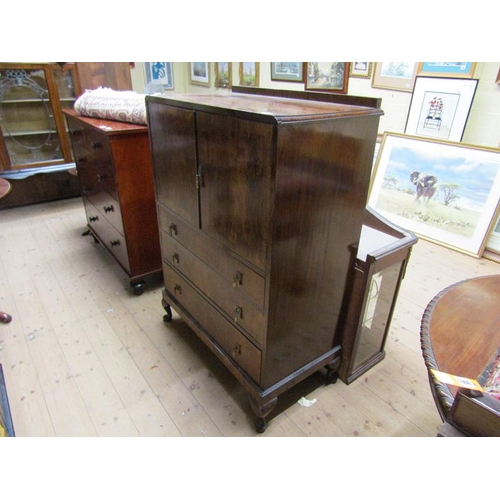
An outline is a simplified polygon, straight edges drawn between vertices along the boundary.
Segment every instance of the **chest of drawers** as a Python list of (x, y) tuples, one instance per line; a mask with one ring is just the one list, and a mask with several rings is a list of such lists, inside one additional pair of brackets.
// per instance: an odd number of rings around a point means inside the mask
[(130, 278), (130, 282), (135, 294), (139, 295), (143, 292), (144, 279), (149, 275), (161, 272), (161, 259), (152, 169), (147, 126), (83, 117), (70, 110), (65, 113), (68, 125), (89, 229), (94, 237), (106, 247)]
[(350, 261), (350, 246), (358, 242), (363, 221), (379, 118), (382, 113), (379, 108), (315, 101), (312, 93), (301, 93), (301, 99), (266, 95), (232, 93), (214, 95), (150, 96), (146, 97), (158, 210), (164, 282), (163, 303), (169, 320), (172, 306), (240, 382), (248, 393), (258, 432), (266, 429), (266, 418), (283, 392), (309, 375), (325, 367), (333, 380), (340, 362), (340, 343), (346, 282)]

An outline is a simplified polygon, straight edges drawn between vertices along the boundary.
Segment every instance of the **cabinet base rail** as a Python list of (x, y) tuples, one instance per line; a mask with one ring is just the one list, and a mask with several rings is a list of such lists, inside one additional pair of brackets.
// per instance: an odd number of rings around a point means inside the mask
[(333, 348), (266, 389), (261, 389), (228, 355), (190, 314), (175, 298), (170, 295), (167, 290), (163, 290), (162, 305), (166, 313), (163, 318), (166, 323), (173, 319), (172, 307), (181, 318), (198, 336), (240, 383), (247, 393), (251, 408), (255, 416), (254, 424), (256, 432), (263, 433), (267, 427), (267, 418), (277, 405), (279, 396), (308, 377), (316, 372), (326, 368), (326, 383), (335, 383), (338, 378), (338, 372), (341, 362), (341, 349), (340, 345)]

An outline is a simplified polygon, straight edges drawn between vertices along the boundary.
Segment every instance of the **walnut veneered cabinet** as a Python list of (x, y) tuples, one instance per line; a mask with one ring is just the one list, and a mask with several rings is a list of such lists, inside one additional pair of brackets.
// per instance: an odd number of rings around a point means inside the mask
[(206, 95), (148, 96), (146, 100), (155, 183), (164, 278), (163, 304), (170, 320), (172, 306), (248, 391), (258, 432), (266, 428), (266, 417), (274, 407), (280, 394), (312, 373), (326, 367), (332, 379), (338, 369), (345, 289), (350, 261), (350, 247), (358, 242), (362, 226), (379, 120), (382, 111), (375, 106), (362, 106), (331, 102), (320, 94), (301, 92), (293, 96), (263, 95), (232, 91), (226, 94)]

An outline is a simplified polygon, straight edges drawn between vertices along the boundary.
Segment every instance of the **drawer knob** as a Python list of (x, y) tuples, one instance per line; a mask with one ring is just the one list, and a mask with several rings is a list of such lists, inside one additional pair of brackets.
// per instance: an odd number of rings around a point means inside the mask
[(243, 276), (241, 272), (237, 271), (233, 277), (233, 282), (232, 286), (235, 288), (242, 285), (242, 280)]
[(178, 234), (177, 229), (177, 228), (176, 224), (172, 223), (169, 228), (170, 237), (171, 236), (176, 236)]
[(104, 206), (104, 209), (105, 213), (112, 212), (114, 212), (114, 206), (112, 205), (108, 206)]
[(100, 149), (102, 146), (103, 145), (99, 142), (93, 142), (92, 144), (92, 148), (95, 149)]
[(174, 293), (175, 295), (182, 294), (182, 290), (180, 285), (176, 284), (174, 287)]
[(239, 355), (241, 355), (242, 351), (242, 345), (238, 343), (233, 347), (233, 349), (232, 353), (233, 357), (235, 357)]
[(174, 253), (172, 257), (172, 261), (178, 265), (180, 260), (179, 258), (179, 254), (175, 253)]
[(111, 246), (116, 246), (120, 245), (120, 240), (118, 239), (116, 240), (114, 240), (110, 241)]
[(95, 222), (99, 220), (99, 217), (97, 216), (92, 216), (90, 217), (89, 218), (89, 222)]
[(243, 311), (242, 307), (238, 306), (237, 306), (234, 313), (234, 317), (233, 318), (236, 323), (238, 323), (238, 321), (243, 319)]

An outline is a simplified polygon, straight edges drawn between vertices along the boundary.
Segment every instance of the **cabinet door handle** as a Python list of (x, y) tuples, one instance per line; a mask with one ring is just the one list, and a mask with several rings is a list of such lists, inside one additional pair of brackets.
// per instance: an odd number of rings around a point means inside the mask
[(179, 233), (177, 233), (177, 228), (176, 224), (172, 223), (169, 228), (170, 236), (175, 236)]
[(242, 284), (242, 280), (243, 276), (241, 272), (237, 271), (233, 277), (233, 283), (232, 285), (235, 289), (238, 285), (241, 286)]
[(110, 245), (113, 246), (117, 246), (121, 244), (119, 239), (115, 240), (110, 241)]
[(172, 257), (172, 261), (178, 265), (180, 261), (179, 258), (179, 254), (175, 253), (174, 253)]
[(104, 209), (105, 213), (112, 212), (114, 212), (114, 206), (112, 205), (108, 206), (104, 206)]
[(238, 306), (237, 306), (235, 310), (233, 318), (236, 323), (241, 320), (243, 319), (243, 311), (242, 307)]

